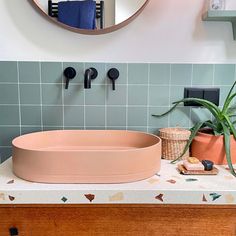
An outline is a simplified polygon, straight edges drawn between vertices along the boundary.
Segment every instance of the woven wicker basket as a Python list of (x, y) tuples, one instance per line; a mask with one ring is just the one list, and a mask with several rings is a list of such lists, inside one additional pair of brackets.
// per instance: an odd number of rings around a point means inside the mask
[[(188, 130), (180, 128), (162, 128), (164, 129), (160, 129), (160, 137), (162, 140), (162, 158), (169, 160), (174, 160), (179, 157), (182, 153), (187, 142), (188, 141), (191, 134), (192, 133)], [(183, 159), (187, 159), (185, 158), (189, 157), (189, 149), (184, 155), (182, 158)]]

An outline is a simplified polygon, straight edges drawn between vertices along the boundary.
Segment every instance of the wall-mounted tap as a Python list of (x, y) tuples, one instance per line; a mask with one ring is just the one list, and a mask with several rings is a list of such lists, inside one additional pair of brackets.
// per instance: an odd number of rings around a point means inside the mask
[(108, 71), (107, 75), (108, 77), (112, 82), (112, 90), (115, 90), (115, 82), (119, 77), (120, 74), (118, 69), (114, 68), (112, 68)]
[(93, 80), (97, 78), (98, 74), (97, 70), (96, 69), (91, 67), (91, 68), (86, 69), (84, 76), (84, 88), (86, 89), (90, 89), (91, 87), (91, 80)]
[(64, 71), (64, 75), (66, 79), (66, 82), (65, 89), (68, 89), (70, 80), (74, 79), (76, 75), (76, 70), (72, 67), (67, 67)]

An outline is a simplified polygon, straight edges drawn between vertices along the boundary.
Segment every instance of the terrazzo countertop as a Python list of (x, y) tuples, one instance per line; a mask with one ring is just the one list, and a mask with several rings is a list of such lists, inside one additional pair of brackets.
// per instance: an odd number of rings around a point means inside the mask
[(12, 172), (12, 160), (9, 159), (0, 165), (0, 204), (205, 204), (218, 205), (225, 204), (236, 205), (236, 180), (224, 166), (217, 166), (219, 173), (217, 176), (188, 176), (180, 175), (175, 166), (168, 161), (162, 160), (162, 167), (160, 173), (146, 180), (131, 183), (119, 184), (44, 184), (28, 182), (18, 178)]

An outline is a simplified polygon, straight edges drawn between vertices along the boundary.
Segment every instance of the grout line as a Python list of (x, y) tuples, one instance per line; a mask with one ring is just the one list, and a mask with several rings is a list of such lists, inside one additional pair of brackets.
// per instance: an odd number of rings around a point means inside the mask
[[(85, 102), (86, 104), (85, 98), (86, 100), (86, 96), (85, 92), (86, 94), (86, 89), (84, 89), (83, 92), (84, 93), (83, 96), (83, 101), (84, 99), (83, 103), (84, 117), (84, 130), (86, 130), (86, 109)], [(83, 63), (83, 71), (85, 71), (85, 63)]]
[[(114, 104), (116, 105), (106, 105), (108, 107), (130, 107), (147, 108), (145, 107), (154, 108), (168, 108), (171, 106), (165, 105), (118, 105)], [(23, 104), (20, 106), (25, 107), (37, 107), (42, 105), (40, 104)], [(57, 104), (43, 104), (43, 107), (60, 107), (63, 105)], [(93, 106), (100, 107), (104, 107), (105, 105), (105, 104), (103, 105), (92, 104), (90, 105), (85, 105), (88, 107), (95, 107)], [(64, 105), (64, 107), (84, 107), (84, 105)], [(20, 104), (0, 104), (0, 106), (17, 106)], [(177, 107), (184, 107), (184, 105), (180, 105)]]
[(40, 119), (41, 125), (41, 129), (43, 132), (43, 111), (42, 96), (42, 82), (41, 84), (42, 80), (42, 73), (41, 62), (39, 62), (39, 66), (40, 80), (40, 117), (41, 115)]
[(126, 107), (125, 105), (126, 109), (126, 125), (125, 126), (127, 131), (128, 129), (128, 95), (129, 81), (129, 73), (128, 62), (126, 65), (127, 78), (126, 85)]
[(108, 86), (107, 81), (106, 73), (107, 69), (107, 64), (105, 64), (105, 69), (104, 67), (105, 71), (105, 86), (106, 84), (105, 89), (105, 94), (104, 98), (105, 96), (105, 102), (104, 100), (105, 104), (105, 130), (107, 130), (107, 97), (108, 89), (107, 84)]
[(18, 98), (19, 114), (19, 121), (20, 135), (22, 134), (22, 130), (21, 126), (22, 122), (21, 115), (21, 106), (20, 91), (20, 80), (19, 75), (20, 77), (19, 70), (19, 63), (17, 60), (17, 78), (18, 84), (17, 82), (18, 90)]
[(147, 89), (147, 125), (146, 130), (148, 133), (149, 127), (149, 116), (150, 110), (149, 106), (150, 100), (149, 102), (150, 88), (150, 83), (149, 85), (150, 81), (150, 64), (148, 64), (148, 74)]
[[(192, 88), (193, 85), (193, 79), (194, 67), (192, 63), (191, 72), (191, 77), (190, 84)], [(189, 128), (191, 126), (192, 120), (192, 107), (189, 107), (190, 111), (189, 118)]]
[(63, 70), (64, 66), (63, 62), (61, 62), (62, 72), (61, 78), (62, 82), (62, 87), (61, 85), (62, 92), (61, 96), (62, 94), (62, 119), (63, 129), (64, 131), (65, 121), (65, 116), (64, 101), (64, 87), (63, 78), (64, 80), (63, 74)]
[[(172, 74), (172, 66), (170, 63), (169, 68), (170, 72), (169, 70), (170, 74), (169, 75), (169, 84), (168, 82), (169, 86), (168, 84), (169, 88), (169, 104), (168, 108), (170, 109), (171, 105), (171, 88)], [(170, 127), (170, 113), (167, 117), (168, 121), (168, 127)]]
[[(150, 83), (150, 86), (155, 87), (165, 87), (170, 85), (168, 84), (154, 84)], [(0, 85), (17, 85), (17, 83), (13, 82), (0, 82)], [(47, 83), (43, 82), (45, 83), (40, 83), (43, 85), (64, 85), (64, 83)], [(231, 84), (227, 84), (221, 85), (219, 84), (215, 84), (214, 87), (227, 87), (231, 86)], [(20, 85), (39, 85), (41, 84), (39, 83), (26, 83), (20, 82)], [(93, 83), (93, 86), (100, 86), (102, 85), (107, 86), (111, 86), (107, 83), (103, 83), (97, 84), (99, 83)], [(147, 86), (147, 84), (130, 83), (129, 85), (142, 86)], [(83, 85), (83, 83), (78, 83), (74, 82), (70, 84), (70, 86)], [(205, 85), (197, 85), (197, 87), (205, 87), (207, 86), (212, 87), (212, 84), (207, 84)], [(176, 87), (183, 87), (183, 85), (175, 84), (171, 84), (171, 86)], [(116, 85), (119, 86), (117, 87), (126, 85), (128, 84), (121, 83)], [(187, 84), (186, 86), (188, 86)]]

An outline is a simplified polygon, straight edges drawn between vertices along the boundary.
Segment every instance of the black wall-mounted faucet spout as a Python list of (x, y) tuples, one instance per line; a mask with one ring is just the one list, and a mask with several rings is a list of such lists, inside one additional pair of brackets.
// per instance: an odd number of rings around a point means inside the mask
[(90, 68), (86, 69), (84, 76), (84, 88), (86, 89), (90, 89), (91, 87), (91, 81), (97, 78), (98, 74), (97, 70), (94, 68)]

